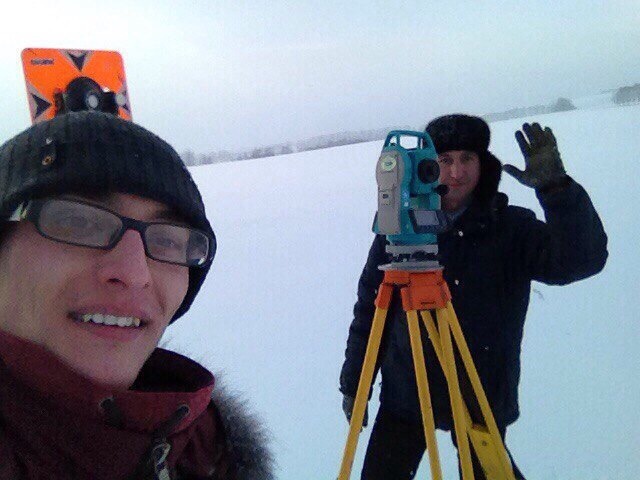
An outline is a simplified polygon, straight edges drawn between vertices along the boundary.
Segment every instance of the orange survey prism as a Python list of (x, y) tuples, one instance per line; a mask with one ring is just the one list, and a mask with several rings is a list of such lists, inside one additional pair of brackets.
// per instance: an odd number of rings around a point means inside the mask
[(120, 54), (115, 51), (26, 48), (21, 53), (32, 123), (50, 119), (59, 114), (67, 111), (88, 110), (97, 110), (110, 112), (128, 120), (132, 119), (123, 62)]

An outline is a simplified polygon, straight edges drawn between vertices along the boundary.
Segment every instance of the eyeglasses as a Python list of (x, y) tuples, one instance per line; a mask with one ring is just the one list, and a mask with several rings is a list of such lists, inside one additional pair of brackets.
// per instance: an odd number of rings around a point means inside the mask
[(190, 267), (200, 267), (212, 260), (216, 249), (215, 239), (202, 231), (182, 225), (158, 222), (144, 222), (120, 215), (105, 208), (81, 201), (55, 198), (51, 199), (32, 200), (17, 209), (8, 220), (13, 221), (29, 220), (35, 225), (38, 232), (45, 238), (72, 245), (108, 250), (114, 248), (127, 230), (132, 229), (140, 233), (147, 257), (158, 261)]

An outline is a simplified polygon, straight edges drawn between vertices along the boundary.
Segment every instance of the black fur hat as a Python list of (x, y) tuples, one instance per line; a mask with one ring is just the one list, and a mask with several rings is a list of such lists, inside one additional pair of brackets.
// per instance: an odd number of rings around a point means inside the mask
[[(100, 112), (81, 111), (64, 114), (47, 121), (37, 123), (0, 146), (0, 220), (7, 219), (20, 204), (30, 199), (67, 193), (104, 194), (110, 192), (128, 193), (158, 201), (170, 207), (186, 219), (193, 227), (201, 229), (215, 239), (213, 231), (207, 218), (199, 190), (178, 154), (169, 144), (144, 128), (114, 115)], [(199, 268), (190, 268), (188, 292), (172, 321), (183, 315), (190, 307), (210, 268), (210, 261)]]
[(432, 139), (437, 152), (442, 153), (453, 150), (464, 150), (476, 152), (479, 156), (481, 172), (480, 181), (474, 192), (475, 200), (481, 203), (489, 203), (495, 195), (501, 178), (502, 164), (488, 149), (490, 142), (490, 131), (489, 126), (482, 118), (463, 114), (451, 114), (439, 117), (428, 123), (425, 129)]

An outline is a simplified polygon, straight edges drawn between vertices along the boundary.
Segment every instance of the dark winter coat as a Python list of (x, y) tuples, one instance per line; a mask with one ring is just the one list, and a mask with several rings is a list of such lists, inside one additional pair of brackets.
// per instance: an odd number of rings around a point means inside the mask
[[(266, 444), (268, 436), (258, 420), (246, 411), (244, 403), (218, 386), (213, 388), (213, 375), (194, 361), (163, 349), (156, 349), (144, 366), (133, 387), (126, 391), (112, 391), (91, 382), (67, 368), (51, 354), (37, 345), (0, 331), (0, 480), (145, 480), (149, 479), (196, 480), (272, 480), (273, 459)], [(154, 465), (163, 466), (158, 457), (166, 457), (166, 471), (170, 476), (154, 476)]]
[[(607, 238), (600, 220), (585, 190), (571, 178), (559, 191), (537, 194), (546, 216), (546, 223), (536, 219), (532, 210), (508, 205), (507, 195), (496, 193), (499, 176), (494, 179), (492, 201), (482, 204), (475, 201), (456, 221), (452, 229), (438, 237), (440, 261), (444, 268), (444, 277), (450, 287), (453, 304), (498, 425), (507, 426), (519, 417), (518, 396), (521, 345), (532, 280), (554, 285), (564, 285), (593, 275), (605, 267)], [(407, 327), (398, 297), (394, 295), (394, 300), (388, 314), (381, 352), (381, 407), (409, 420), (420, 421), (420, 412)], [(376, 235), (358, 285), (358, 297), (347, 343), (346, 356), (340, 379), (340, 390), (347, 395), (355, 396), (375, 308), (374, 301), (383, 275), (378, 266), (389, 262), (383, 236)], [(451, 412), (445, 380), (430, 342), (423, 328), (422, 333), (434, 414), (438, 428), (452, 429)]]

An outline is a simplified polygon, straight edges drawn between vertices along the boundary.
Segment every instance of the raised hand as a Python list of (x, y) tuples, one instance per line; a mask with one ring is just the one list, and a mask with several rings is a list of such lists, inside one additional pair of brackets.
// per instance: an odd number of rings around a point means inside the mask
[(567, 176), (559, 153), (555, 136), (549, 127), (543, 128), (537, 123), (530, 124), (524, 123), (521, 131), (515, 131), (515, 137), (525, 159), (525, 171), (521, 170), (512, 165), (507, 164), (503, 166), (503, 170), (525, 185), (540, 190), (547, 190), (559, 187), (566, 182)]

